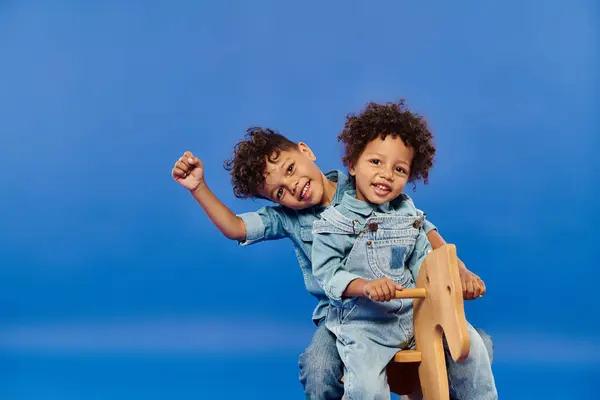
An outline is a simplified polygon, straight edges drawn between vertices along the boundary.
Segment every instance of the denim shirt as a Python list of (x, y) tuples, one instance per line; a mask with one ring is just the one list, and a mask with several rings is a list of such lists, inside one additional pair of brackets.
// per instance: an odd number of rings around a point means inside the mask
[[(257, 211), (237, 215), (244, 222), (246, 229), (246, 240), (239, 244), (244, 245), (249, 245), (263, 241), (289, 238), (293, 245), (303, 276), (306, 288), (310, 294), (317, 298), (318, 303), (313, 312), (312, 319), (317, 321), (325, 317), (329, 300), (327, 295), (314, 276), (312, 264), (313, 222), (320, 219), (320, 215), (327, 208), (323, 206), (317, 206), (299, 210), (295, 210), (280, 206), (265, 206)], [(330, 171), (324, 174), (331, 182), (337, 182), (336, 190), (330, 206), (336, 206), (341, 202), (345, 192), (353, 189), (353, 185), (345, 174), (340, 171)], [(429, 223), (426, 227), (427, 232), (436, 227)], [(341, 279), (339, 285), (345, 284)]]
[[(410, 216), (418, 218), (419, 228), (422, 224), (422, 236), (418, 237), (417, 243), (412, 251), (417, 257), (407, 257), (406, 265), (415, 281), (421, 264), (417, 261), (422, 259), (430, 245), (425, 235), (434, 227), (425, 220), (425, 214), (417, 210), (409, 196), (402, 194), (390, 202), (379, 205), (366, 202), (357, 199), (355, 190), (348, 190), (344, 195), (340, 204), (333, 206), (334, 210), (327, 210), (323, 215), (324, 219), (313, 224), (314, 243), (312, 256), (313, 264), (313, 273), (329, 298), (333, 301), (341, 301), (343, 293), (349, 282), (357, 278), (372, 279), (378, 278), (369, 269), (369, 263), (365, 261), (358, 268), (345, 268), (346, 261), (358, 237), (368, 230), (366, 223), (374, 217), (397, 216)], [(340, 218), (334, 215), (339, 212)], [(327, 212), (333, 214), (326, 217)]]

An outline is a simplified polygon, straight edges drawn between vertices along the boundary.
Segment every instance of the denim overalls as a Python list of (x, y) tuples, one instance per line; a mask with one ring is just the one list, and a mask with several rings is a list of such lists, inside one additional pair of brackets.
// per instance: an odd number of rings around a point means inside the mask
[[(327, 328), (336, 335), (338, 351), (345, 366), (344, 380), (346, 400), (389, 399), (390, 394), (386, 376), (386, 367), (397, 351), (414, 347), (413, 307), (412, 299), (394, 299), (389, 302), (375, 302), (366, 297), (357, 297), (331, 301), (326, 323)], [(415, 208), (411, 200), (404, 201), (400, 210), (387, 213), (374, 213), (362, 223), (357, 219), (350, 219), (332, 206), (321, 214), (321, 219), (313, 224), (314, 235), (326, 234), (353, 236), (355, 241), (343, 264), (343, 270), (370, 280), (387, 277), (407, 288), (414, 287), (417, 274), (424, 258), (431, 248), (423, 228), (424, 214)]]

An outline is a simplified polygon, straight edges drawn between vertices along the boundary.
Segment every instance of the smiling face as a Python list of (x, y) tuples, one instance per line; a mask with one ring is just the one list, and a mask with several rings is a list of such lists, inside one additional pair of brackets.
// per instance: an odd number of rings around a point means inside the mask
[(265, 182), (259, 189), (259, 195), (281, 205), (293, 209), (301, 209), (318, 205), (327, 205), (331, 200), (335, 192), (335, 184), (328, 181), (315, 162), (316, 158), (310, 148), (305, 143), (299, 143), (297, 149), (281, 151), (277, 157), (272, 156), (267, 159), (266, 171), (264, 172)]
[(349, 168), (349, 173), (355, 178), (357, 199), (376, 204), (383, 204), (396, 198), (403, 192), (410, 176), (410, 169), (414, 155), (414, 151), (412, 147), (406, 145), (402, 139), (397, 136), (388, 135), (383, 139), (378, 137), (368, 143), (354, 165)]

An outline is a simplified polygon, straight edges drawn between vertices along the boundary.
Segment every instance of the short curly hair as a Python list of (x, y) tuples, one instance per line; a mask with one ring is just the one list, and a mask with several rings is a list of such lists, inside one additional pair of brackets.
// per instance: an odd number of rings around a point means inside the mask
[(408, 181), (413, 183), (419, 179), (423, 179), (424, 183), (428, 183), (429, 172), (433, 164), (436, 149), (433, 143), (433, 136), (428, 127), (425, 119), (421, 116), (412, 112), (407, 108), (405, 100), (401, 99), (396, 103), (379, 104), (372, 102), (368, 104), (359, 115), (351, 114), (347, 115), (344, 129), (337, 139), (344, 144), (344, 152), (343, 161), (345, 166), (349, 168), (357, 162), (369, 142), (377, 138), (384, 139), (389, 135), (401, 138), (406, 145), (415, 149)]
[(230, 172), (234, 195), (238, 198), (262, 198), (259, 192), (265, 181), (265, 173), (267, 165), (267, 160), (270, 162), (275, 162), (282, 151), (297, 149), (298, 145), (276, 131), (268, 128), (253, 127), (247, 129), (245, 137), (234, 146), (233, 155), (231, 159), (225, 161), (224, 168)]

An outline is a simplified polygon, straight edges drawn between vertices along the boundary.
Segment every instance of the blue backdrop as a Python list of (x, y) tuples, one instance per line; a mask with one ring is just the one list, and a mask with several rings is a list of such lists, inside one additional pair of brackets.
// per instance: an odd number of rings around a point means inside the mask
[(428, 186), (419, 186), (413, 197), (449, 242), (455, 243), (464, 262), (487, 282), (488, 295), (467, 305), (467, 318), (493, 335), (496, 345), (494, 369), (501, 399), (592, 398), (600, 374), (599, 313), (595, 304), (598, 275), (596, 256), (598, 175), (598, 11), (590, 1), (515, 1), (465, 3), (378, 1), (280, 2), (104, 1), (0, 1), (0, 221), (0, 397), (4, 399), (124, 399), (211, 398), (302, 399), (296, 360), (313, 333), (310, 317), (314, 302), (304, 291), (302, 277), (288, 240), (243, 248), (220, 236), (191, 197), (170, 178), (171, 165), (188, 148), (204, 160), (209, 187), (237, 212), (253, 210), (265, 203), (234, 199), (223, 163), (248, 126), (265, 125), (312, 146), (323, 169), (342, 168), (336, 139), (348, 112), (358, 111), (367, 101), (392, 101), (404, 96), (414, 110), (426, 115), (436, 135), (439, 156)]

